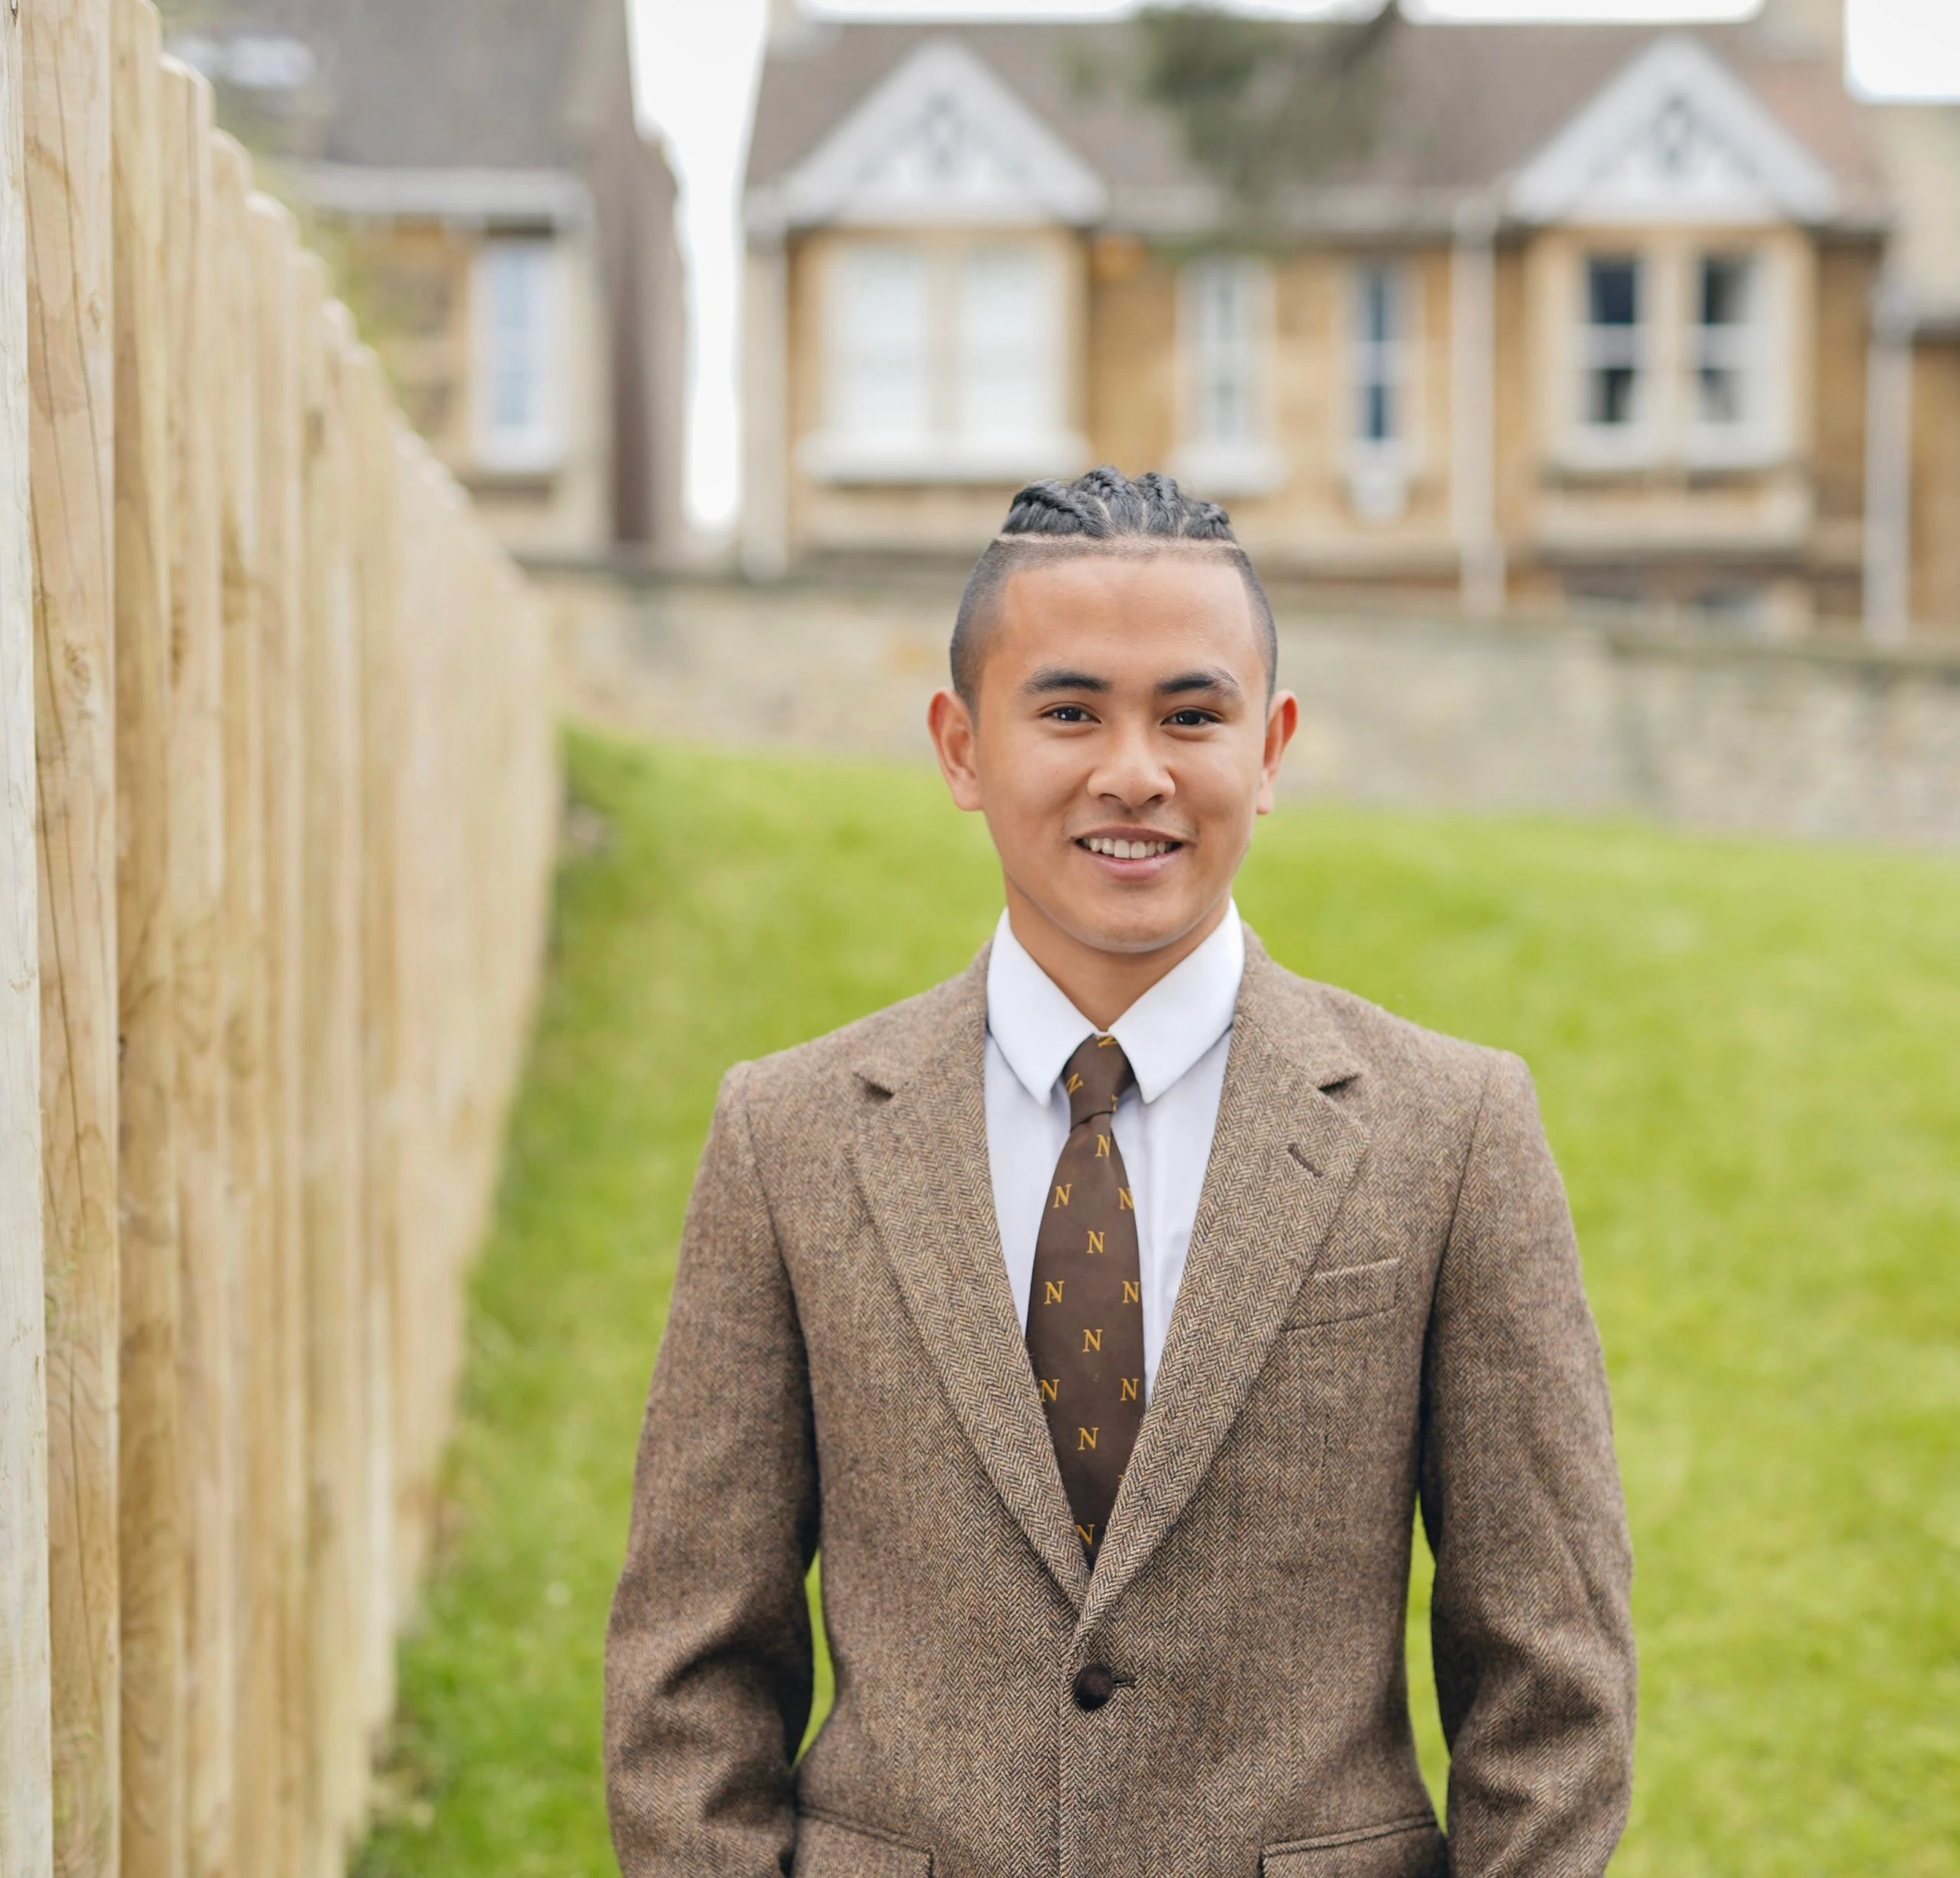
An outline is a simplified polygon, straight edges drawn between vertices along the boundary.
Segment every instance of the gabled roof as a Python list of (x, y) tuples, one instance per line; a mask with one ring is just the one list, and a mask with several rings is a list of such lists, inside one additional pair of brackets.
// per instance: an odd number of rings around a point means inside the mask
[(1733, 224), (1787, 219), (1817, 224), (1830, 219), (1836, 188), (1827, 168), (1709, 49), (1684, 33), (1661, 37), (1638, 54), (1533, 158), (1508, 188), (1507, 207), (1525, 221), (1626, 222), (1664, 217)]
[(625, 0), (199, 0), (192, 26), (171, 42), (215, 79), (222, 103), (249, 124), (253, 143), (298, 162), (397, 171), (577, 171), (605, 84), (617, 80), (626, 47)]
[[(1285, 190), (1272, 207), (1283, 224), (1303, 233), (1391, 234), (1449, 228), (1465, 203), (1488, 204), (1642, 54), (1669, 37), (1687, 38), (1724, 69), (1769, 127), (1828, 184), (1817, 218), (1842, 226), (1878, 226), (1886, 214), (1886, 178), (1871, 136), (1833, 60), (1746, 27), (1664, 32), (1636, 26), (1404, 23), (1385, 44), (1370, 135), (1313, 183)], [(1166, 237), (1200, 237), (1224, 220), (1230, 205), (1214, 178), (1189, 158), (1173, 118), (1138, 101), (1123, 79), (1135, 58), (1129, 24), (939, 22), (807, 22), (773, 44), (764, 67), (748, 171), (751, 204), (780, 199), (805, 162), (928, 41), (953, 38), (1020, 99), (1107, 191), (1106, 226)], [(1308, 37), (1336, 29), (1302, 22), (1288, 29)]]
[(750, 223), (900, 222), (927, 218), (976, 224), (1050, 220), (1084, 224), (1100, 219), (1108, 195), (1099, 178), (1011, 89), (957, 38), (930, 38), (911, 50), (893, 72), (776, 188), (757, 192), (750, 204)]

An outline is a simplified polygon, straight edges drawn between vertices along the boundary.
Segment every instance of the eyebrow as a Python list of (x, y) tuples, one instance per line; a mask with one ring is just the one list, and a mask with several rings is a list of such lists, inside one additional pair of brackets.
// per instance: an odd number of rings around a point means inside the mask
[(1023, 691), (1033, 696), (1060, 691), (1080, 691), (1105, 694), (1112, 688), (1109, 681), (1076, 670), (1048, 666), (1038, 670), (1024, 684)]
[(1203, 691), (1214, 691), (1229, 695), (1238, 694), (1241, 688), (1230, 673), (1222, 669), (1191, 671), (1165, 680), (1155, 688), (1159, 696), (1172, 696)]

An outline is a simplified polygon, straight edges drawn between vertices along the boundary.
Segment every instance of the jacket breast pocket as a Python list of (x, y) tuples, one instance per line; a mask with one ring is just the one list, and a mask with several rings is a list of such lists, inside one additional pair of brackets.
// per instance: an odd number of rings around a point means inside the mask
[(854, 1827), (820, 1814), (804, 1814), (799, 1822), (792, 1878), (930, 1878), (934, 1861), (931, 1852), (877, 1831)]
[(1288, 1331), (1368, 1316), (1391, 1310), (1396, 1302), (1402, 1260), (1389, 1260), (1311, 1273), (1303, 1282), (1282, 1327)]
[(1419, 1816), (1265, 1848), (1261, 1862), (1262, 1878), (1448, 1878), (1449, 1864), (1446, 1843), (1432, 1816)]

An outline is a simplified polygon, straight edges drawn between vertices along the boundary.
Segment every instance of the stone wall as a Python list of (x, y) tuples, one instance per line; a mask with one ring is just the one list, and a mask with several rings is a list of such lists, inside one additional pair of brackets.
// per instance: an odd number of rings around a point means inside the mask
[[(1317, 612), (1282, 606), (1282, 677), (1302, 698), (1304, 727), (1288, 765), (1287, 790), (1372, 803), (1639, 816), (1681, 826), (1960, 848), (1960, 644), (1891, 652), (1834, 642), (1764, 642), (1713, 634), (1579, 621), (1471, 623), (1459, 619)], [(770, 588), (682, 580), (629, 586), (564, 580), (555, 586), (567, 683), (578, 710), (602, 720), (668, 735), (926, 758), (925, 704), (942, 677), (958, 583), (941, 576), (899, 573)]]

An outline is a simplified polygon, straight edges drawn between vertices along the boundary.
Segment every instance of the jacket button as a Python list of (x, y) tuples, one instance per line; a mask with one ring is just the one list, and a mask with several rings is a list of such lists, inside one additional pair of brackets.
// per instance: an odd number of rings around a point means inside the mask
[(1073, 1697), (1077, 1707), (1086, 1713), (1098, 1710), (1110, 1700), (1116, 1686), (1115, 1675), (1107, 1665), (1096, 1664), (1085, 1667), (1076, 1674), (1073, 1687)]

